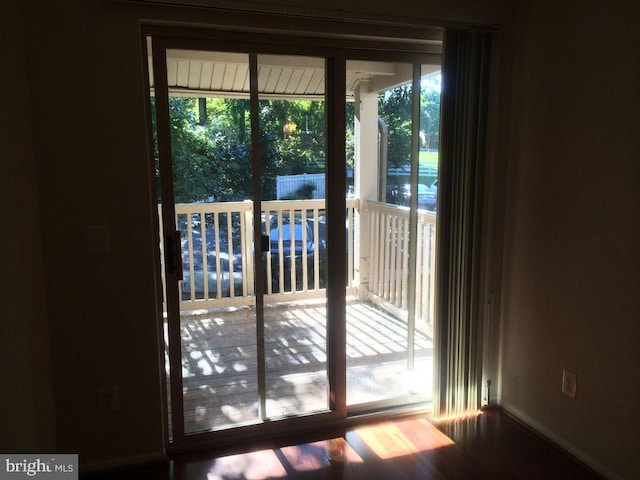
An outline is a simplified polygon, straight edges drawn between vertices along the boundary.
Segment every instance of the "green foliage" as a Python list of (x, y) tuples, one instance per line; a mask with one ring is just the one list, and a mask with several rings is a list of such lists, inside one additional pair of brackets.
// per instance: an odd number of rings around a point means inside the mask
[[(412, 89), (411, 85), (405, 85), (379, 94), (379, 114), (388, 127), (389, 137), (387, 153), (389, 166), (397, 168), (410, 163), (411, 145), (411, 119)], [(440, 93), (434, 89), (426, 89), (421, 92), (420, 122), (421, 138), (421, 147), (431, 149), (437, 149), (439, 140), (439, 127)]]
[(440, 103), (440, 91), (433, 89), (428, 89), (422, 93), (421, 98), (420, 120), (421, 124), (421, 130), (423, 133), (423, 148), (438, 150), (439, 146)]
[(411, 85), (405, 85), (383, 93), (379, 94), (379, 114), (386, 124), (388, 129), (387, 161), (390, 167), (400, 167), (410, 163), (411, 145)]
[[(174, 198), (177, 203), (185, 203), (210, 200), (221, 201), (237, 201), (252, 198), (251, 166), (251, 127), (249, 101), (245, 99), (225, 99), (219, 98), (207, 100), (207, 122), (200, 126), (196, 98), (169, 97), (169, 104), (174, 180)], [(296, 101), (270, 100), (260, 102), (260, 140), (261, 182), (263, 199), (276, 199), (276, 177), (280, 175), (322, 172), (324, 167), (324, 103), (315, 101)], [(286, 134), (282, 131), (286, 121), (293, 121), (298, 127), (294, 133)], [(159, 174), (156, 145), (156, 169)]]
[(251, 155), (250, 144), (241, 138), (243, 131), (238, 125), (242, 118), (238, 113), (241, 109), (238, 105), (231, 105), (237, 109), (225, 109), (225, 118), (220, 118), (213, 112), (215, 120), (204, 126), (198, 125), (195, 109), (196, 103), (194, 98), (170, 97), (169, 104), (174, 180), (174, 195), (176, 203), (185, 203), (208, 200), (212, 198), (218, 201), (230, 201), (248, 199), (250, 191), (246, 187), (251, 186), (251, 182), (247, 182), (247, 172), (251, 171)]
[[(182, 203), (205, 201), (239, 201), (252, 198), (251, 123), (250, 104), (248, 99), (210, 98), (206, 100), (206, 121), (201, 125), (197, 99), (193, 98), (169, 97), (169, 110), (174, 178), (175, 202)], [(306, 100), (261, 100), (259, 106), (261, 179), (262, 198), (266, 200), (276, 199), (276, 176), (325, 172), (325, 102)], [(389, 128), (388, 161), (390, 167), (399, 167), (409, 163), (411, 147), (411, 86), (407, 85), (379, 94), (379, 112)], [(439, 94), (436, 90), (428, 90), (421, 97), (421, 127), (423, 131), (423, 147), (438, 148)], [(350, 101), (346, 106), (346, 168), (354, 168), (354, 104)], [(294, 133), (284, 133), (283, 126), (288, 122), (296, 123)], [(300, 198), (311, 198), (313, 191), (299, 191)], [(156, 173), (159, 180), (157, 141), (155, 141)], [(155, 122), (155, 104), (152, 99), (153, 117)]]
[[(278, 152), (277, 167), (280, 174), (316, 173), (324, 170), (325, 149), (324, 140), (324, 102), (305, 100), (272, 100), (260, 102), (260, 123), (262, 132), (267, 134), (266, 140), (274, 142), (273, 148)], [(295, 132), (287, 134), (282, 130), (286, 122), (293, 122), (296, 126)]]

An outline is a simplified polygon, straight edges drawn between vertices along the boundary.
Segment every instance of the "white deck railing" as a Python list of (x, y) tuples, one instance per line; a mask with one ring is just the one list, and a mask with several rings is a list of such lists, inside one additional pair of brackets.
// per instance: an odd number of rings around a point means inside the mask
[[(263, 272), (265, 303), (272, 303), (320, 298), (325, 295), (326, 250), (325, 217), (325, 199), (314, 200), (262, 201), (262, 234), (269, 236), (270, 252), (263, 256), (263, 265), (255, 269), (252, 242), (254, 237), (252, 201), (238, 202), (175, 204), (176, 224), (181, 233), (183, 280), (180, 284), (181, 309), (194, 309), (254, 305), (254, 272)], [(348, 231), (348, 289), (352, 295), (354, 288), (353, 232)], [(347, 199), (347, 218), (352, 220), (358, 204), (358, 199)], [(164, 258), (163, 247), (161, 243), (162, 260)], [(159, 214), (161, 219), (162, 209), (159, 205)]]
[[(367, 297), (400, 318), (407, 318), (409, 285), (409, 208), (369, 201), (365, 201), (363, 211), (368, 218), (369, 232), (369, 279)], [(415, 302), (415, 317), (431, 326), (434, 316), (436, 213), (418, 209), (417, 230)]]
[[(248, 305), (255, 304), (254, 272), (264, 274), (264, 303), (322, 298), (325, 294), (326, 253), (325, 248), (325, 199), (262, 202), (262, 234), (269, 236), (271, 251), (263, 256), (263, 265), (256, 269), (252, 247), (253, 233), (253, 214), (252, 201), (234, 202), (176, 204), (176, 223), (182, 234), (183, 280), (180, 284), (181, 308), (187, 310)], [(401, 318), (406, 318), (408, 303), (408, 249), (409, 210), (404, 207), (368, 201), (359, 209), (359, 199), (347, 199), (347, 294), (368, 298)], [(419, 210), (416, 267), (416, 317), (430, 323), (434, 317), (435, 213)], [(362, 232), (358, 247), (355, 229), (366, 227), (368, 233)], [(368, 282), (358, 286), (358, 276), (368, 277)]]

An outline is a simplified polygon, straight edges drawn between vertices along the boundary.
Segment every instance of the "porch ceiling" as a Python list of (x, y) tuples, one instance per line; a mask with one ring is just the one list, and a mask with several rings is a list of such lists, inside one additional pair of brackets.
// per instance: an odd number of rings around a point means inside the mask
[[(170, 94), (177, 96), (208, 96), (249, 97), (249, 74), (248, 55), (235, 53), (180, 50), (168, 50), (167, 55), (167, 74)], [(324, 59), (320, 58), (274, 55), (259, 55), (258, 60), (258, 89), (264, 98), (295, 98), (318, 99), (324, 97), (325, 83)], [(353, 98), (359, 85), (368, 82), (370, 92), (380, 91), (401, 85), (410, 81), (412, 74), (412, 66), (408, 64), (368, 61), (347, 61), (346, 88), (348, 98)], [(440, 71), (440, 65), (423, 65), (423, 75), (427, 76)], [(150, 86), (154, 86), (152, 63), (149, 56)]]

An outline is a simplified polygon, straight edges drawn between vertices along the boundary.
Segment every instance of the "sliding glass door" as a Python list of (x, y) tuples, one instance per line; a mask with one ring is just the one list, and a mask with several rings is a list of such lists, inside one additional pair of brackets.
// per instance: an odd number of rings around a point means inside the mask
[(209, 49), (163, 48), (157, 41), (154, 51), (154, 104), (156, 108), (165, 276), (172, 435), (177, 439), (201, 432), (212, 432), (329, 410), (329, 383), (327, 372), (326, 240), (324, 115), (325, 59), (299, 56), (258, 55)]
[(359, 203), (357, 214), (348, 221), (354, 263), (349, 265), (357, 288), (347, 292), (347, 404), (352, 411), (430, 401), (433, 377), (433, 331), (438, 160), (439, 66), (391, 62), (349, 60), (347, 64), (348, 127), (353, 139), (351, 155), (347, 157), (348, 168), (352, 169), (350, 192)]
[(404, 62), (370, 59), (370, 52), (359, 52), (360, 60), (350, 60), (343, 50), (294, 48), (283, 44), (246, 43), (149, 36), (151, 104), (154, 110), (164, 299), (170, 437), (176, 445), (207, 435), (223, 439), (237, 432), (263, 432), (319, 418), (342, 418), (352, 413), (431, 400), (435, 222), (437, 207), (437, 116), (424, 91), (435, 82), (440, 67), (420, 64), (421, 55), (408, 55)]
[(275, 419), (329, 410), (329, 381), (327, 373), (327, 320), (326, 279), (327, 265), (325, 193), (326, 189), (325, 108), (325, 59), (316, 57), (275, 55), (257, 55), (258, 112), (260, 135), (260, 184), (262, 204), (261, 214), (263, 233), (268, 240), (268, 252), (263, 256), (264, 294), (264, 337), (266, 418)]

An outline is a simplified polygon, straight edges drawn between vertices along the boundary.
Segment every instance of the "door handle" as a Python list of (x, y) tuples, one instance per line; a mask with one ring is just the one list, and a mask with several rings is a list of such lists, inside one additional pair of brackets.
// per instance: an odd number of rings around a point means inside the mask
[(262, 253), (269, 252), (270, 250), (270, 239), (269, 235), (262, 235), (261, 238), (261, 251)]
[(173, 274), (177, 272), (178, 278), (179, 280), (183, 280), (183, 274), (181, 252), (181, 232), (178, 230), (171, 235), (165, 236), (165, 259), (168, 274)]

